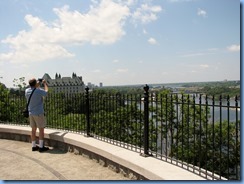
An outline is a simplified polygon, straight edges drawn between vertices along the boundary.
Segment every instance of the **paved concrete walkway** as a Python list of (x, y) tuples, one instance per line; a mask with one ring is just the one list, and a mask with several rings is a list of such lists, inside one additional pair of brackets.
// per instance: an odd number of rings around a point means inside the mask
[(31, 143), (1, 139), (0, 140), (0, 180), (129, 180), (121, 174), (115, 172), (107, 168), (102, 166), (98, 163), (94, 161), (79, 155), (74, 155), (73, 153), (65, 152), (56, 149), (50, 148), (50, 150), (46, 152), (40, 153), (38, 151), (32, 152), (31, 149)]
[[(11, 139), (27, 141), (26, 136), (30, 136), (30, 128), (24, 126), (2, 125), (0, 123), (0, 153), (3, 152), (4, 156), (0, 155), (0, 179), (6, 179), (1, 177), (10, 174), (12, 178), (16, 179), (21, 177), (27, 181), (28, 177), (38, 177), (37, 180), (41, 179), (52, 180), (49, 178), (41, 175), (39, 170), (43, 170), (44, 174), (50, 173), (56, 177), (53, 178), (64, 180), (64, 179), (71, 180), (128, 180), (122, 176), (126, 176), (137, 179), (142, 177), (151, 180), (206, 180), (205, 172), (197, 173), (190, 172), (191, 168), (187, 170), (186, 166), (180, 167), (175, 165), (174, 160), (172, 164), (152, 157), (143, 157), (137, 152), (89, 137), (69, 132), (58, 131), (53, 129), (45, 129), (45, 139), (53, 141), (48, 145), (54, 145), (64, 150), (68, 149), (74, 153), (66, 153), (53, 149), (45, 153), (33, 152), (31, 150), (31, 144), (22, 142), (10, 142), (1, 139)], [(94, 165), (86, 164), (86, 161), (92, 161)], [(111, 168), (110, 172), (106, 174), (104, 171), (109, 168)], [(82, 154), (86, 158), (80, 158), (83, 156), (73, 155), (74, 154)], [(124, 174), (122, 175), (114, 173), (114, 170)], [(99, 162), (93, 161), (87, 158), (93, 158)], [(113, 178), (112, 173), (119, 177), (117, 178)], [(33, 176), (28, 176), (30, 171)], [(25, 165), (28, 159), (29, 164)], [(106, 165), (109, 167), (104, 167), (101, 165)], [(15, 173), (11, 173), (13, 168)], [(29, 169), (29, 172), (24, 169)], [(31, 165), (37, 165), (34, 167)]]

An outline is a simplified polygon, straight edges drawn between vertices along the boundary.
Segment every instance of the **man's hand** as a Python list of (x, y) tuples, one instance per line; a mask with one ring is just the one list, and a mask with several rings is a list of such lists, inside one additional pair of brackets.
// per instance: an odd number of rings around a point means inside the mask
[(44, 78), (42, 82), (44, 85), (44, 89), (47, 93), (48, 92), (48, 88), (47, 83), (45, 79)]

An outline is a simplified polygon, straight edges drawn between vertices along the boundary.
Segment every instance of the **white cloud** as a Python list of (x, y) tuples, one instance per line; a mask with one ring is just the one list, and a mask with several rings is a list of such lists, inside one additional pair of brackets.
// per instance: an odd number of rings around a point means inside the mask
[(187, 2), (191, 2), (196, 1), (198, 0), (168, 0), (169, 2), (174, 3)]
[(118, 0), (119, 3), (123, 4), (124, 3), (126, 5), (131, 6), (137, 3), (138, 0)]
[(57, 15), (58, 19), (53, 22), (46, 23), (39, 18), (31, 15), (26, 15), (25, 20), (30, 27), (28, 31), (24, 30), (20, 31), (17, 36), (10, 36), (1, 42), (7, 44), (11, 47), (9, 52), (0, 54), (0, 61), (8, 61), (18, 63), (40, 61), (62, 57), (71, 57), (75, 55), (67, 51), (64, 47), (65, 44), (81, 44), (88, 43), (96, 45), (101, 44), (112, 44), (119, 40), (125, 33), (123, 29), (124, 23), (130, 12), (129, 7), (114, 2), (111, 0), (102, 0), (99, 5), (95, 3), (90, 8), (89, 13), (83, 14), (77, 11), (70, 11), (68, 6), (64, 6), (63, 8), (54, 8), (53, 11)]
[(13, 63), (25, 63), (36, 62), (57, 58), (62, 58), (73, 57), (74, 55), (70, 53), (62, 47), (60, 45), (54, 44), (43, 44), (32, 43), (20, 44), (19, 42), (17, 46), (16, 46), (14, 51), (7, 53), (0, 54), (0, 61), (9, 61)]
[(221, 50), (218, 48), (210, 48), (208, 49), (204, 49), (196, 51), (193, 51), (186, 53), (181, 54), (180, 57), (193, 57), (202, 56), (215, 54), (219, 52)]
[(207, 49), (207, 51), (214, 52), (219, 51), (219, 48), (211, 48)]
[(209, 65), (205, 64), (200, 65), (201, 68), (209, 68)]
[(228, 47), (227, 46), (227, 50), (231, 52), (239, 52), (240, 50), (240, 45), (232, 45)]
[(96, 0), (92, 0), (90, 1), (94, 4), (98, 4), (99, 2)]
[(137, 8), (135, 12), (132, 14), (132, 18), (133, 18), (135, 22), (138, 21), (139, 21), (144, 24), (149, 23), (158, 19), (158, 15), (156, 15), (162, 11), (162, 7), (160, 6), (151, 6), (147, 4), (142, 4), (140, 8)]
[(152, 45), (158, 44), (157, 43), (156, 39), (152, 38), (151, 38), (147, 41)]
[(193, 57), (206, 55), (208, 53), (204, 53), (198, 52), (200, 53), (194, 53), (181, 55), (181, 57)]
[(62, 32), (63, 41), (67, 41), (66, 40), (80, 43), (89, 42), (96, 45), (99, 44), (111, 44), (115, 42), (121, 38), (125, 33), (123, 30), (124, 21), (129, 15), (129, 8), (116, 3), (110, 0), (104, 0), (97, 6), (91, 8), (87, 14), (82, 14), (77, 11), (72, 11), (74, 12), (69, 11), (66, 7), (62, 9), (53, 9), (58, 16), (60, 20), (58, 27)]
[(164, 75), (169, 75), (169, 73), (167, 72), (162, 72), (162, 75), (166, 76)]
[(120, 61), (116, 59), (112, 61), (114, 62), (112, 63), (118, 63)]
[(126, 69), (120, 68), (122, 69), (117, 69), (116, 72), (120, 73), (124, 73), (128, 72), (128, 69)]
[(198, 9), (197, 15), (204, 17), (207, 17), (207, 12), (206, 11), (199, 8)]
[(146, 34), (144, 35), (148, 34), (146, 30), (144, 28), (143, 30), (143, 34)]
[(92, 72), (95, 73), (100, 73), (102, 71), (100, 69), (96, 69)]

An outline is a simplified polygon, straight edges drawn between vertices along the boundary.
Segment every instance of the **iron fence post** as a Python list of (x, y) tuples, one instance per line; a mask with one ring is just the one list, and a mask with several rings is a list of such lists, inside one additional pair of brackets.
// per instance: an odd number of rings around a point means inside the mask
[(89, 97), (89, 87), (87, 87), (85, 88), (86, 94), (85, 92), (86, 106), (86, 113), (87, 127), (86, 126), (87, 135), (85, 136), (90, 137), (90, 112)]
[(144, 87), (144, 153), (140, 155), (145, 157), (150, 156), (149, 153), (149, 87), (150, 86), (146, 85)]

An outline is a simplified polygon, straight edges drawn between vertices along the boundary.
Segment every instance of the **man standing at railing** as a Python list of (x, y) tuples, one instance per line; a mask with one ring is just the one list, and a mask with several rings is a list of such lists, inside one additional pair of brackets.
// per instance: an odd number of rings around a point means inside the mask
[[(43, 97), (47, 96), (48, 91), (48, 87), (46, 81), (41, 79), (37, 81), (35, 78), (29, 80), (29, 82), (30, 88), (26, 89), (25, 94), (25, 95), (27, 99), (27, 102), (31, 95), (30, 101), (28, 109), (29, 109), (29, 117), (30, 125), (32, 129), (31, 137), (32, 143), (32, 151), (37, 151), (41, 152), (49, 150), (49, 148), (44, 146), (44, 129), (46, 125), (46, 120), (44, 114), (44, 112)], [(39, 148), (36, 144), (36, 133), (37, 127), (39, 130)], [(41, 83), (44, 85), (44, 89), (40, 88), (39, 87), (39, 83)], [(33, 93), (32, 96), (31, 96), (32, 91)], [(34, 93), (33, 91), (35, 89)]]

